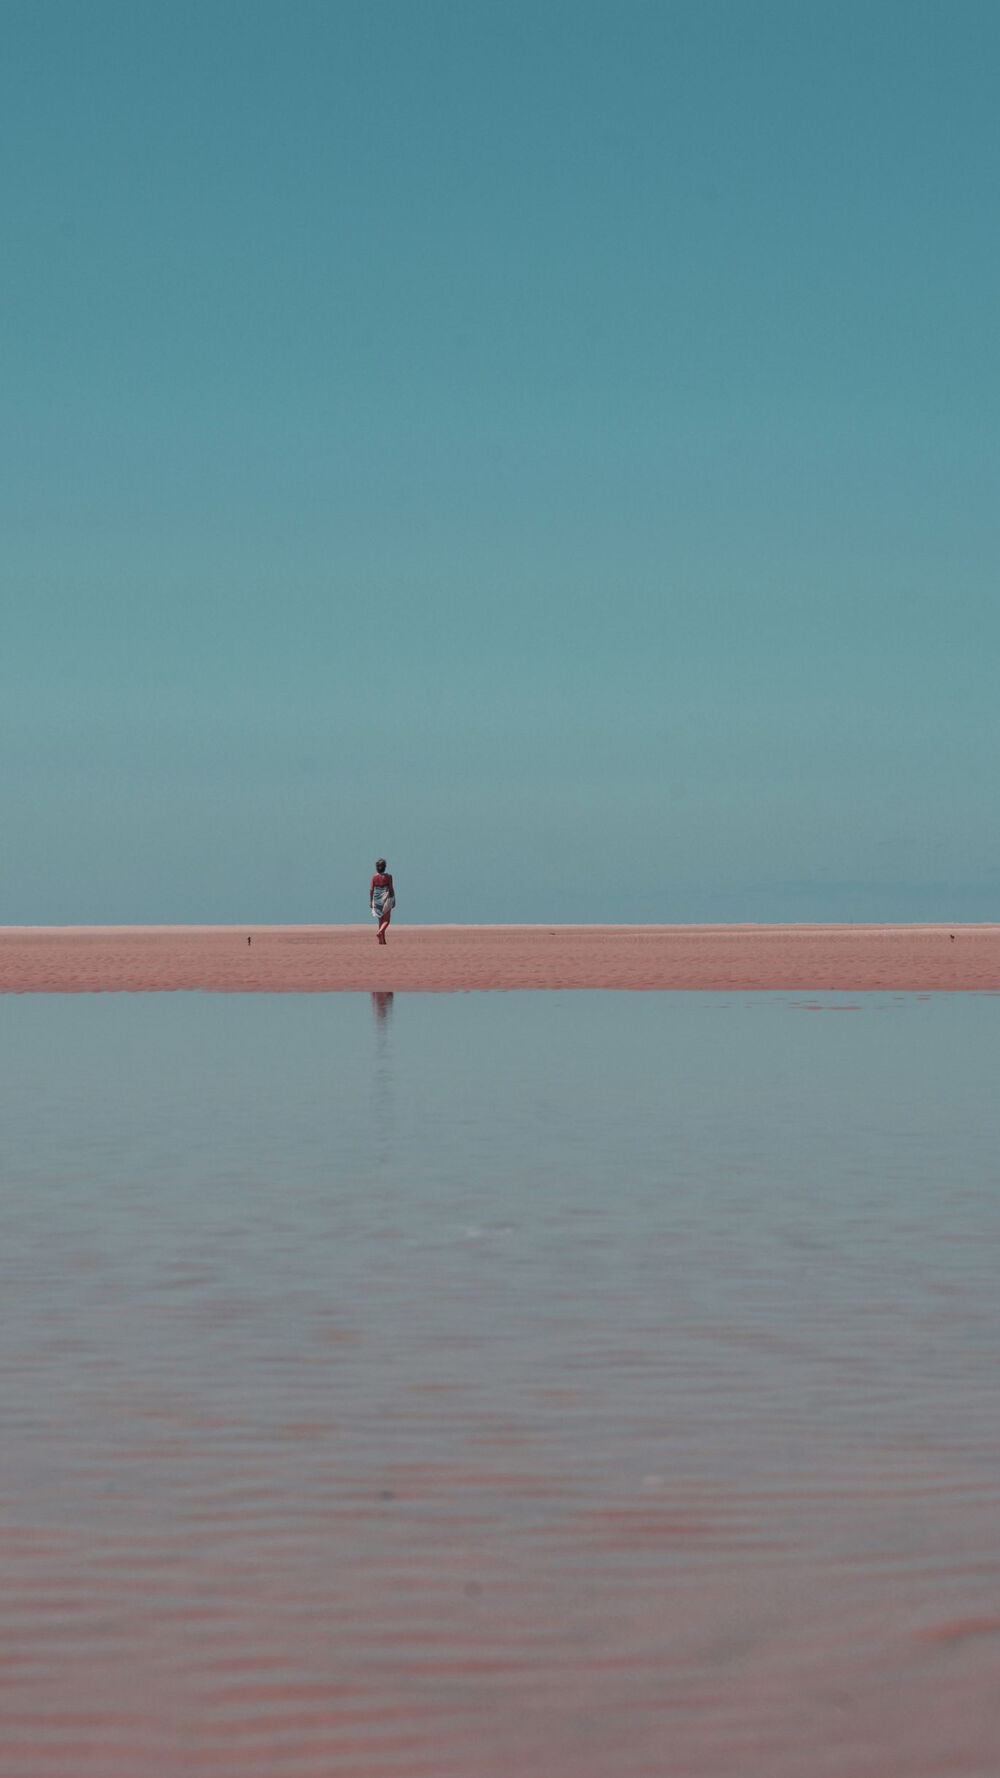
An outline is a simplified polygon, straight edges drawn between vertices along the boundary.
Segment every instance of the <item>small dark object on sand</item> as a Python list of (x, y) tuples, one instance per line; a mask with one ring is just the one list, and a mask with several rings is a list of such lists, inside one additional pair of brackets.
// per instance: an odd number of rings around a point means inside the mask
[(248, 935), (247, 940), (248, 947), (252, 944), (252, 939), (250, 935)]

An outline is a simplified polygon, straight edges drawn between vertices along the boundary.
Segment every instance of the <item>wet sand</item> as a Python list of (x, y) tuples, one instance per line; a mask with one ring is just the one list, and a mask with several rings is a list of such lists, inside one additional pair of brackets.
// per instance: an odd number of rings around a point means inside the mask
[(387, 947), (376, 945), (373, 928), (360, 926), (0, 928), (0, 992), (77, 992), (183, 990), (283, 992), (380, 991), (459, 992), (473, 990), (550, 989), (896, 991), (1000, 991), (1000, 924), (979, 925), (589, 926), (392, 926)]

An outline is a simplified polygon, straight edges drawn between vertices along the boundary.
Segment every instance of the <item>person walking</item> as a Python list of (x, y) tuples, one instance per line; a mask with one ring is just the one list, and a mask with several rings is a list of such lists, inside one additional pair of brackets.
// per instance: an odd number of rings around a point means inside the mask
[(373, 916), (378, 920), (377, 936), (378, 944), (386, 945), (386, 932), (390, 922), (392, 910), (395, 906), (395, 898), (392, 875), (386, 869), (386, 860), (381, 858), (376, 860), (375, 871), (371, 879), (370, 892), (370, 908)]

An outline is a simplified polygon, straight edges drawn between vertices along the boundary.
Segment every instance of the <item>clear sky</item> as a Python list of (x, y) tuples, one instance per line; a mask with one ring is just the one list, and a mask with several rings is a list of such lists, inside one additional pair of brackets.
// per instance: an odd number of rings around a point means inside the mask
[(363, 918), (372, 857), (384, 851), (397, 872), (400, 920), (999, 918), (1000, 370), (1000, 7), (984, 0), (279, 0), (6, 0), (0, 44), (0, 153), (3, 162), (0, 723), (0, 922), (347, 921)]

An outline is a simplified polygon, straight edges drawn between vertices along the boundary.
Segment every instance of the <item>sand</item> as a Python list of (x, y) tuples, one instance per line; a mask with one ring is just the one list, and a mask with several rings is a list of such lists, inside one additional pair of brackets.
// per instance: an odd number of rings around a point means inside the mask
[(386, 948), (377, 946), (372, 926), (0, 928), (0, 993), (193, 990), (232, 992), (435, 991), (554, 989), (873, 991), (1000, 991), (1000, 924), (944, 926), (830, 925), (763, 926), (392, 926)]

